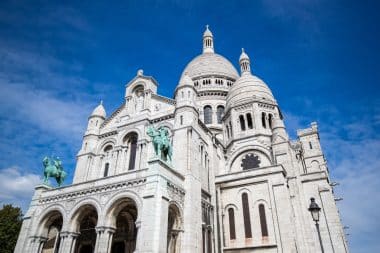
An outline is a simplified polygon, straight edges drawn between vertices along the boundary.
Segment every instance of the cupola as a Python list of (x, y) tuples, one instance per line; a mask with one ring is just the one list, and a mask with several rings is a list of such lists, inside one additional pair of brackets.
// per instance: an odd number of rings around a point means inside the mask
[(203, 53), (214, 53), (213, 36), (213, 35), (209, 29), (209, 27), (210, 26), (206, 25), (206, 29), (203, 35)]

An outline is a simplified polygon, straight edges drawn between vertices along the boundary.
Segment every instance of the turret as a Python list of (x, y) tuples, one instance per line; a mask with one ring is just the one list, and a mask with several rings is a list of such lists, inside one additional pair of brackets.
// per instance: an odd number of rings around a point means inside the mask
[(94, 134), (98, 134), (101, 125), (104, 121), (106, 117), (106, 112), (103, 105), (102, 100), (99, 105), (94, 109), (92, 113), (88, 119), (88, 123), (87, 130), (85, 134), (85, 135)]
[(275, 115), (272, 121), (272, 134), (273, 132), (272, 139), (272, 143), (277, 143), (282, 142), (290, 140), (289, 139), (283, 120), (277, 115)]
[(190, 124), (195, 121), (198, 117), (198, 112), (196, 108), (196, 91), (194, 87), (194, 84), (190, 77), (185, 73), (181, 79), (177, 87), (175, 92), (176, 108), (175, 113), (176, 111), (176, 126), (181, 127), (182, 125), (186, 125)]

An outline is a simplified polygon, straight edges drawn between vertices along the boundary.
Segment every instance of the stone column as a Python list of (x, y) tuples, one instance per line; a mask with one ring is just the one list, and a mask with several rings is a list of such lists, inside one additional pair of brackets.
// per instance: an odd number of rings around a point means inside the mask
[(145, 142), (141, 144), (140, 158), (139, 165), (138, 169), (143, 169), (144, 162), (146, 162), (147, 154), (147, 149), (146, 145), (147, 145)]
[(141, 221), (137, 221), (135, 222), (136, 230), (136, 244), (134, 253), (138, 253), (139, 251), (140, 236), (141, 232), (140, 234)]
[(60, 234), (61, 239), (60, 246), (58, 253), (73, 253), (75, 249), (75, 245), (78, 237), (80, 234), (81, 233), (63, 231)]
[(35, 236), (31, 238), (31, 242), (29, 247), (30, 251), (28, 252), (36, 253), (40, 253), (42, 250), (43, 245), (47, 240), (47, 238), (40, 236)]
[(110, 251), (112, 244), (113, 234), (115, 233), (116, 229), (111, 227), (96, 227), (97, 236), (95, 248), (94, 252), (97, 253), (105, 253), (110, 252)]
[(136, 149), (136, 157), (135, 161), (134, 170), (140, 169), (139, 167), (140, 163), (141, 151), (142, 144), (138, 143)]
[(128, 150), (127, 147), (123, 147), (122, 150), (121, 154), (121, 158), (120, 173), (122, 173), (126, 171), (125, 166), (127, 151)]

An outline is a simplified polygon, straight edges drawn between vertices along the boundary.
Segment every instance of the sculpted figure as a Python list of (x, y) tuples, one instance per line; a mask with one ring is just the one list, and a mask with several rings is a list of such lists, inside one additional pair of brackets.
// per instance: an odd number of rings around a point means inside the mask
[(149, 135), (152, 139), (153, 147), (154, 147), (155, 155), (164, 161), (172, 162), (172, 147), (171, 142), (169, 136), (169, 130), (164, 127), (160, 127), (157, 129), (151, 126), (149, 126), (147, 131), (148, 137)]
[(63, 168), (61, 160), (57, 156), (56, 159), (52, 159), (48, 157), (43, 158), (44, 174), (44, 184), (49, 185), (48, 178), (53, 176), (56, 180), (59, 188), (61, 186), (67, 175)]

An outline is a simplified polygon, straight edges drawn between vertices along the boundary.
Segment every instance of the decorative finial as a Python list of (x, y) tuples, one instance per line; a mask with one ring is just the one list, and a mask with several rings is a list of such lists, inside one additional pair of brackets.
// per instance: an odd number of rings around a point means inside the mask
[(242, 48), (242, 53), (245, 53), (244, 48)]
[(103, 105), (103, 100), (101, 98), (100, 103), (100, 105)]
[(209, 25), (207, 23), (206, 25), (206, 29), (208, 30), (209, 29)]
[(143, 70), (141, 69), (140, 68), (137, 72), (138, 77), (139, 76), (142, 76), (143, 74)]

